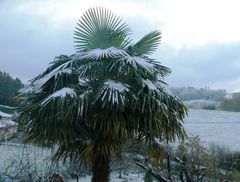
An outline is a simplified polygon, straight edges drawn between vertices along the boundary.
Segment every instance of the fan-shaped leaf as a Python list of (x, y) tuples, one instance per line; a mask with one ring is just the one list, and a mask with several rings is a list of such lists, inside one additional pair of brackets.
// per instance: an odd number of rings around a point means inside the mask
[(157, 48), (160, 43), (161, 35), (162, 34), (158, 31), (153, 31), (146, 35), (135, 44), (133, 46), (129, 47), (130, 52), (138, 56), (145, 55), (149, 55), (153, 53)]
[(82, 51), (87, 50), (99, 48), (99, 49), (103, 49), (111, 47), (126, 47), (129, 43), (129, 38), (127, 37), (130, 33), (130, 28), (126, 24), (122, 22), (120, 18), (115, 15), (110, 11), (104, 8), (91, 8), (83, 15), (77, 24), (76, 30), (74, 31), (76, 47), (78, 51)]

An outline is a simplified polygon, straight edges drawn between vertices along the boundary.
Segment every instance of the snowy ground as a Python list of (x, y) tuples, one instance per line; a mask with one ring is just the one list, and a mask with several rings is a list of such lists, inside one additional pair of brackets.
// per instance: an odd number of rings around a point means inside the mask
[[(117, 173), (111, 173), (110, 182), (143, 182), (144, 173), (143, 175), (143, 173), (131, 173), (127, 175), (122, 175), (121, 179), (120, 177), (119, 179), (119, 174)], [(84, 176), (86, 177), (82, 177), (81, 176), (80, 181), (85, 182), (91, 182), (91, 176)], [(73, 180), (72, 182), (74, 182)]]
[[(7, 121), (3, 120), (0, 119), (0, 128), (11, 126), (14, 126), (16, 123), (10, 120), (5, 120)], [(12, 115), (5, 113), (1, 111), (0, 112), (0, 116), (4, 118), (12, 118)]]
[(7, 160), (12, 157), (15, 153), (16, 148), (11, 146), (6, 146), (0, 145), (0, 170), (3, 164), (4, 165)]
[[(240, 134), (239, 136), (240, 128), (240, 113), (235, 112), (217, 111), (212, 111), (196, 109), (190, 109), (189, 116), (190, 117), (186, 118), (184, 126), (189, 134), (199, 135), (202, 141), (207, 145), (208, 145), (212, 142), (222, 145), (228, 146), (231, 150), (236, 151), (240, 151)], [(111, 182), (141, 182), (143, 177), (143, 173), (139, 173), (130, 173), (127, 175), (123, 175), (122, 178), (119, 178), (117, 173), (111, 173)], [(16, 146), (12, 146), (0, 145), (0, 168), (3, 167), (5, 161), (9, 159), (15, 155), (16, 149), (19, 150)], [(80, 178), (80, 181), (87, 182), (91, 182), (91, 176), (87, 176)]]
[(14, 126), (16, 123), (13, 121), (9, 120), (7, 121), (0, 121), (0, 128), (11, 126)]
[[(14, 158), (17, 159), (21, 159), (17, 157), (16, 156), (23, 151), (23, 145), (21, 144), (7, 143), (5, 144), (0, 145), (0, 173), (4, 174), (6, 165), (8, 166), (10, 164), (9, 161), (10, 160)], [(119, 178), (119, 173), (117, 172), (112, 172), (110, 178), (110, 182), (141, 182), (143, 181), (144, 173), (140, 172), (141, 171), (136, 169), (133, 171), (126, 171), (130, 174), (121, 174), (121, 178)], [(25, 155), (31, 155), (34, 160), (34, 156), (37, 156), (38, 160), (36, 161), (41, 163), (37, 167), (40, 172), (42, 169), (42, 165), (46, 166), (45, 165), (45, 162), (42, 162), (44, 158), (46, 160), (50, 154), (45, 153), (47, 152), (42, 153), (42, 151), (36, 150), (26, 150), (25, 148)], [(86, 182), (91, 182), (91, 176), (89, 175), (85, 175), (87, 176), (82, 177), (81, 176), (79, 181)], [(68, 182), (76, 182), (76, 179), (64, 179)], [(24, 156), (19, 155), (22, 157)]]
[(205, 144), (207, 146), (212, 143), (214, 143), (228, 147), (231, 150), (236, 151), (240, 151), (240, 134), (239, 136), (240, 128), (240, 112), (233, 112), (221, 111), (213, 110), (215, 111), (196, 109), (190, 109), (189, 116), (186, 120), (184, 126), (187, 131), (187, 133), (200, 136), (200, 138)]

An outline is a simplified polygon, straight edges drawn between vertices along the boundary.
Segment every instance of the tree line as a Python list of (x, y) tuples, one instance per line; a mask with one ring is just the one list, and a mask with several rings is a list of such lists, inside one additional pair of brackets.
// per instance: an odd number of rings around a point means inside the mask
[(5, 105), (12, 106), (16, 106), (17, 103), (14, 101), (14, 97), (19, 89), (23, 87), (23, 83), (21, 82), (19, 78), (15, 78), (15, 79), (10, 76), (9, 73), (1, 71), (0, 72), (0, 104)]
[(177, 96), (178, 97), (182, 100), (186, 101), (191, 100), (197, 100), (201, 99), (210, 100), (220, 101), (223, 100), (226, 95), (226, 90), (222, 89), (213, 90), (208, 87), (198, 89), (193, 87), (179, 87), (181, 88), (171, 87), (170, 90), (172, 94)]

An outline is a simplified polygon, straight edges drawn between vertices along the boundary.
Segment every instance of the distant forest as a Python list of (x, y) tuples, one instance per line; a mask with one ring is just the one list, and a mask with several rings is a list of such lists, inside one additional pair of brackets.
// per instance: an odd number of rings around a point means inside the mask
[(21, 82), (19, 78), (13, 79), (8, 73), (0, 71), (0, 104), (5, 105), (11, 106), (15, 106), (17, 105), (15, 101), (14, 102), (14, 97), (19, 89), (23, 87), (24, 86), (22, 82)]
[(175, 88), (174, 87), (170, 88), (170, 90), (173, 95), (175, 95), (180, 98), (180, 99), (184, 101), (193, 100), (197, 100), (201, 99), (210, 100), (219, 101), (223, 100), (226, 95), (226, 90), (222, 89), (214, 90), (212, 90), (208, 87), (198, 89), (193, 87), (185, 87)]

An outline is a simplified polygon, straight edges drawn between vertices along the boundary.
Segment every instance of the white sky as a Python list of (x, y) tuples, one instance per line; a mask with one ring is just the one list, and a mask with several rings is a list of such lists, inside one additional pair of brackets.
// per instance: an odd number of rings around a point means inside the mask
[[(226, 88), (230, 91), (240, 90), (240, 77), (237, 73), (240, 66), (240, 56), (237, 51), (240, 44), (240, 25), (239, 21), (240, 15), (240, 0), (111, 0), (48, 0), (24, 0), (20, 1), (14, 0), (0, 0), (0, 20), (3, 24), (4, 28), (0, 32), (0, 40), (9, 45), (3, 47), (3, 51), (0, 55), (3, 58), (8, 57), (2, 61), (0, 59), (0, 70), (4, 70), (25, 80), (31, 78), (37, 74), (53, 60), (54, 55), (56, 56), (66, 49), (66, 53), (74, 53), (73, 45), (72, 32), (77, 20), (87, 9), (98, 6), (107, 7), (121, 17), (125, 22), (129, 24), (133, 31), (133, 39), (136, 40), (150, 31), (157, 29), (162, 32), (162, 43), (158, 52), (154, 55), (164, 64), (170, 67), (173, 72), (168, 80), (170, 85), (183, 86), (193, 86), (200, 87), (209, 86), (212, 88)], [(24, 41), (18, 49), (22, 49), (20, 55), (12, 55), (6, 54), (12, 46), (12, 34), (14, 34), (15, 41), (23, 41), (23, 35), (27, 38), (26, 45)], [(36, 60), (31, 63), (30, 56), (22, 54), (26, 50), (30, 51), (32, 56), (37, 56)], [(13, 63), (20, 58), (22, 62), (14, 69), (13, 65), (7, 64), (6, 60)], [(19, 70), (24, 64), (28, 65), (31, 71), (23, 72)], [(209, 69), (209, 65), (213, 67), (217, 66), (217, 70), (213, 70)], [(222, 72), (226, 73), (224, 75), (218, 74)]]
[(240, 13), (239, 9), (240, 7), (240, 0), (153, 0), (149, 1), (133, 0), (118, 0), (113, 1), (109, 0), (85, 0), (87, 1), (79, 0), (70, 0), (66, 1), (62, 0), (44, 0), (40, 1), (34, 0), (36, 1), (23, 1), (23, 3), (18, 3), (15, 8), (18, 12), (27, 14), (30, 16), (39, 16), (43, 18), (55, 28), (59, 28), (64, 25), (66, 21), (73, 21), (79, 18), (82, 14), (84, 12), (91, 7), (95, 7), (99, 6), (106, 7), (110, 9), (122, 17), (124, 17), (126, 22), (128, 17), (133, 17), (138, 18), (139, 21), (143, 19), (156, 28), (161, 30), (164, 35), (163, 40), (166, 42), (180, 47), (185, 46), (203, 45), (212, 42), (231, 42), (240, 41), (240, 25), (239, 21)]

